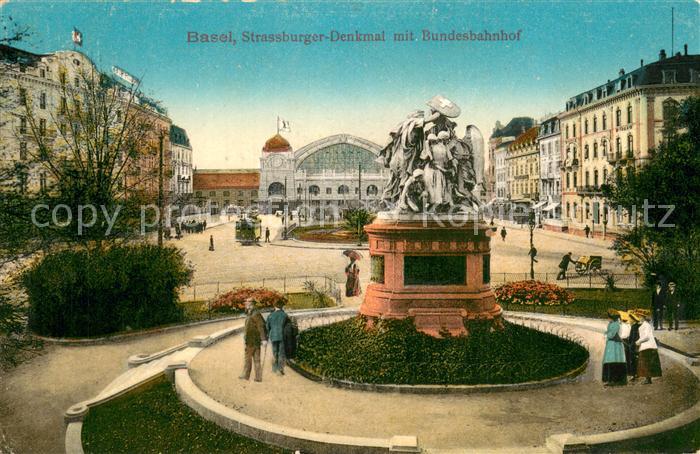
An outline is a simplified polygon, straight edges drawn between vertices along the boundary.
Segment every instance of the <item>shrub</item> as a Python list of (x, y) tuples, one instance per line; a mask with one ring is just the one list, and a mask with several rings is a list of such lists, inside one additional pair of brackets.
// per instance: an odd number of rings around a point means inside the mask
[(138, 245), (134, 246), (121, 246), (99, 251), (67, 250), (48, 255), (27, 270), (22, 277), (22, 283), (28, 296), (29, 306), (29, 328), (38, 334), (59, 337), (78, 337), (103, 335), (131, 329), (142, 329), (182, 321), (183, 313), (178, 304), (178, 288), (191, 282), (192, 270), (185, 262), (182, 253), (174, 247), (158, 247), (154, 245)]
[(258, 308), (274, 307), (277, 302), (281, 302), (287, 304), (287, 297), (276, 291), (264, 288), (250, 288), (244, 287), (227, 292), (221, 295), (214, 300), (211, 305), (211, 310), (219, 312), (238, 312), (244, 310), (244, 303), (246, 299), (251, 298), (258, 302)]
[(500, 304), (510, 305), (510, 304), (533, 305), (566, 305), (572, 303), (574, 299), (573, 294), (557, 285), (533, 280), (510, 282), (495, 289), (496, 301)]

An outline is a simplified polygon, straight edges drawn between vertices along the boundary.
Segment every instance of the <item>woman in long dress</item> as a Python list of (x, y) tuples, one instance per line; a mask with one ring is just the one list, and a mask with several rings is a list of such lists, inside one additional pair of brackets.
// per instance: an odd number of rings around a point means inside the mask
[(606, 337), (606, 342), (603, 360), (602, 381), (607, 385), (624, 385), (627, 381), (626, 361), (623, 343), (620, 337), (620, 316), (618, 311), (611, 310), (607, 312), (610, 319), (605, 335)]
[(639, 339), (635, 342), (639, 349), (637, 368), (637, 376), (645, 378), (644, 384), (652, 384), (652, 377), (661, 377), (662, 374), (657, 344), (655, 340), (652, 327), (644, 314), (638, 314), (641, 322), (639, 329)]
[(350, 257), (350, 264), (345, 268), (346, 280), (346, 296), (350, 297), (357, 296), (361, 293), (359, 279), (359, 268), (356, 263), (356, 259), (354, 257)]

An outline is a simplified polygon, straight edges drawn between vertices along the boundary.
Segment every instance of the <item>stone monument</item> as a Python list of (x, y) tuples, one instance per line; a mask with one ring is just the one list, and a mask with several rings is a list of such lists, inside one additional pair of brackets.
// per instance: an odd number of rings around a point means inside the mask
[(463, 139), (456, 137), (453, 119), (460, 115), (460, 107), (439, 94), (428, 101), (429, 111), (414, 111), (390, 133), (390, 139), (377, 160), (390, 170), (390, 178), (382, 197), (386, 210), (379, 213), (375, 221), (366, 227), (370, 250), (371, 280), (359, 311), (371, 323), (378, 318), (413, 318), (418, 330), (437, 337), (468, 335), (471, 321), (487, 322), (494, 330), (502, 327), (501, 308), (496, 303), (490, 284), (490, 229), (478, 219), (479, 200), (476, 194), (482, 181), (483, 156), (475, 156), (468, 136)]

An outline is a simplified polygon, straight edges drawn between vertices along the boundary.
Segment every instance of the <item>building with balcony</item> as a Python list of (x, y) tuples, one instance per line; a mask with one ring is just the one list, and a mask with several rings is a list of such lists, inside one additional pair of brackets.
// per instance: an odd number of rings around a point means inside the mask
[(554, 230), (560, 230), (561, 206), (561, 142), (560, 125), (558, 115), (555, 114), (547, 117), (541, 122), (537, 138), (539, 153), (540, 180), (539, 185), (539, 199), (535, 206), (540, 218), (540, 223), (546, 228), (550, 228)]
[(497, 121), (489, 140), (485, 167), (484, 184), (487, 202), (485, 207), (494, 211), (499, 217), (508, 213), (510, 209), (507, 199), (509, 194), (508, 173), (506, 158), (509, 145), (522, 133), (533, 126), (534, 120), (528, 117), (514, 117), (505, 126)]
[(171, 169), (170, 192), (173, 200), (184, 200), (193, 194), (193, 179), (192, 148), (186, 130), (173, 124), (170, 129), (171, 161)]
[[(20, 185), (30, 192), (43, 190), (52, 184), (49, 159), (40, 155), (37, 136), (56, 158), (73, 159), (77, 156), (87, 156), (86, 141), (78, 141), (80, 152), (75, 152), (74, 133), (84, 128), (97, 127), (104, 128), (104, 123), (89, 124), (91, 116), (75, 115), (91, 103), (81, 101), (82, 96), (99, 94), (108, 96), (108, 101), (94, 101), (92, 105), (106, 110), (116, 132), (125, 123), (144, 128), (131, 136), (139, 139), (136, 155), (122, 173), (119, 182), (119, 192), (139, 192), (154, 201), (159, 191), (159, 150), (161, 136), (163, 140), (165, 176), (162, 187), (164, 194), (169, 191), (170, 147), (169, 132), (172, 122), (159, 102), (149, 98), (99, 69), (87, 55), (75, 50), (70, 50), (39, 54), (0, 44), (0, 166), (6, 167), (18, 162), (28, 165), (27, 176)], [(114, 159), (124, 159), (125, 151)]]
[(681, 101), (692, 95), (700, 96), (700, 55), (688, 55), (686, 45), (684, 52), (668, 57), (662, 49), (658, 61), (646, 65), (642, 61), (639, 68), (629, 72), (621, 69), (616, 78), (570, 98), (566, 104), (566, 110), (559, 116), (562, 138), (562, 219), (566, 224), (565, 229), (580, 235), (587, 224), (595, 236), (603, 236), (628, 228), (633, 220), (622, 210), (609, 206), (601, 195), (601, 185), (616, 175), (644, 164), (650, 157), (650, 151), (662, 141), (664, 125)]
[(507, 183), (507, 197), (511, 205), (516, 221), (523, 221), (521, 214), (539, 201), (539, 179), (540, 179), (538, 138), (539, 126), (533, 126), (517, 136), (513, 142), (509, 145), (506, 153)]

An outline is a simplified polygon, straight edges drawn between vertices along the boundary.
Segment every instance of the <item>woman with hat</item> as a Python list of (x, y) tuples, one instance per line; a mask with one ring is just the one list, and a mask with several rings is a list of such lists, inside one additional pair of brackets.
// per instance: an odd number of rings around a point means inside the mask
[(637, 312), (641, 323), (639, 329), (639, 338), (635, 343), (639, 350), (637, 369), (637, 376), (645, 378), (644, 384), (652, 384), (652, 377), (660, 377), (662, 374), (658, 352), (658, 348), (653, 333), (653, 329), (645, 314)]
[(637, 351), (636, 342), (639, 338), (639, 317), (635, 311), (620, 312), (622, 321), (621, 330), (621, 339), (623, 340), (627, 367), (627, 374), (632, 377), (633, 382), (637, 377)]
[(624, 385), (627, 381), (627, 372), (626, 361), (623, 343), (620, 337), (620, 313), (616, 310), (609, 309), (608, 314), (610, 320), (605, 334), (606, 338), (606, 342), (603, 359), (603, 364), (602, 381), (607, 385)]

